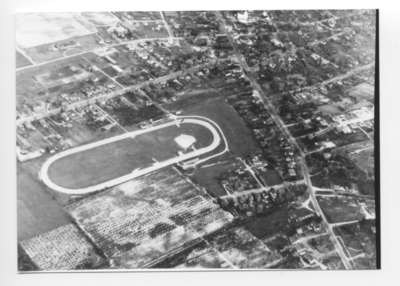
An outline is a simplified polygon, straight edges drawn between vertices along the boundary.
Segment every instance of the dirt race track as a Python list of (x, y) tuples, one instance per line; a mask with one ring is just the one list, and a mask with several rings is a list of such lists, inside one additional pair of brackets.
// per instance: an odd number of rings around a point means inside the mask
[[(223, 133), (215, 123), (206, 118), (185, 116), (177, 118), (171, 121), (153, 126), (148, 128), (127, 133), (63, 151), (48, 159), (43, 165), (40, 172), (40, 179), (50, 188), (56, 191), (69, 194), (84, 194), (108, 188), (165, 167), (184, 161), (196, 158), (211, 152), (222, 144)], [(196, 138), (195, 148), (182, 151), (173, 139), (181, 134), (187, 134)], [(203, 162), (205, 158), (198, 160)]]

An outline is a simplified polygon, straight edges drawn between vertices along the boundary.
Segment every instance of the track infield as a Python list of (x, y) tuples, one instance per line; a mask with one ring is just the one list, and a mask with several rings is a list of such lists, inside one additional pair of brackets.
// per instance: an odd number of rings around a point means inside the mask
[[(107, 188), (167, 166), (204, 155), (211, 152), (221, 144), (221, 131), (209, 120), (196, 117), (180, 117), (174, 120), (144, 129), (123, 134), (89, 144), (66, 150), (55, 155), (45, 162), (40, 173), (40, 177), (45, 184), (54, 190), (71, 194), (82, 194)], [(175, 138), (183, 134), (193, 136), (196, 140), (192, 148), (184, 150), (175, 142)]]

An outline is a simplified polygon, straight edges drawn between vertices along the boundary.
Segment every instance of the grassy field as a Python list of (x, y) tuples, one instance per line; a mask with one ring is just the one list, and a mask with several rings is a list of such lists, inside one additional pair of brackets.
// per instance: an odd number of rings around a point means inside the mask
[(174, 125), (138, 136), (133, 139), (129, 138), (100, 146), (62, 158), (53, 163), (49, 169), (49, 176), (55, 183), (68, 188), (79, 188), (101, 183), (127, 174), (137, 168), (141, 169), (152, 165), (154, 161), (153, 158), (161, 162), (167, 159), (175, 157), (180, 149), (173, 139), (181, 134), (186, 134), (194, 136), (198, 141), (194, 144), (198, 149), (210, 145), (212, 141), (212, 136), (208, 129), (202, 126), (193, 124), (181, 124), (180, 127)]
[(321, 196), (317, 198), (320, 205), (328, 221), (331, 223), (341, 222), (355, 220), (359, 220), (363, 218), (363, 214), (361, 212), (360, 207), (357, 201), (350, 197), (323, 197)]
[(349, 252), (350, 256), (356, 256), (356, 255), (364, 252), (365, 256), (354, 260), (355, 269), (371, 269), (376, 267), (376, 236), (373, 230), (375, 227), (375, 221), (371, 220), (366, 221), (362, 221), (356, 224), (347, 225), (333, 228), (335, 233), (340, 236), (343, 241), (345, 246)]
[(264, 172), (260, 172), (260, 174), (262, 177), (264, 181), (268, 186), (272, 186), (280, 184), (283, 182), (282, 179), (277, 171), (273, 169), (268, 169)]
[(18, 68), (30, 65), (32, 64), (24, 55), (19, 52), (16, 52), (16, 68)]
[[(91, 50), (99, 47), (98, 41), (99, 43), (100, 37), (96, 33), (85, 35), (77, 36), (53, 43), (44, 44), (37, 46), (24, 49), (24, 50), (34, 61), (39, 63), (56, 59), (59, 59), (65, 56), (69, 56)], [(60, 46), (69, 43), (73, 43), (73, 45), (66, 49), (51, 49), (56, 44)]]
[(78, 36), (86, 35), (95, 32), (95, 28), (85, 21), (79, 14), (69, 13), (29, 13), (25, 14), (17, 14), (16, 19), (16, 40), (19, 45), (26, 48), (59, 41)]
[(259, 216), (255, 217), (250, 220), (245, 224), (245, 228), (255, 236), (260, 239), (264, 239), (268, 237), (272, 236), (280, 232), (287, 230), (288, 222), (288, 207), (284, 206), (275, 210), (271, 213), (267, 215)]
[(374, 175), (374, 149), (373, 148), (365, 150), (355, 154), (352, 154), (349, 156), (361, 170), (363, 170), (371, 177), (375, 176)]
[(68, 206), (67, 209), (71, 216), (85, 233), (90, 235), (94, 244), (108, 256), (114, 259), (116, 267), (123, 269), (141, 268), (148, 263), (157, 263), (162, 261), (160, 258), (170, 252), (182, 247), (185, 242), (188, 247), (191, 242), (211, 233), (231, 222), (232, 216), (218, 207), (212, 200), (201, 191), (196, 188), (171, 168), (166, 168), (127, 182), (107, 191), (94, 194)]
[(116, 16), (109, 12), (84, 12), (80, 15), (95, 26), (112, 26), (116, 24), (119, 20)]
[[(235, 157), (243, 157), (258, 152), (259, 148), (251, 132), (237, 113), (223, 98), (218, 96), (214, 93), (192, 96), (166, 106), (167, 109), (175, 111), (181, 110), (184, 115), (196, 115), (205, 116), (217, 123), (222, 130), (227, 140), (229, 148), (229, 152), (212, 160), (206, 162), (205, 165), (209, 165), (209, 167), (199, 168), (192, 174), (192, 179), (197, 183), (205, 187), (211, 195), (217, 197), (226, 194), (217, 179), (221, 173), (225, 172), (235, 167)], [(217, 162), (217, 166), (212, 164)]]
[(184, 115), (196, 115), (205, 116), (218, 124), (222, 130), (228, 142), (229, 148), (231, 152), (234, 156), (246, 156), (260, 150), (251, 132), (237, 113), (222, 97), (218, 97), (212, 96), (208, 97), (204, 95), (200, 97), (196, 96), (181, 100), (165, 107), (170, 110), (181, 110)]
[(70, 223), (70, 220), (67, 214), (57, 202), (52, 197), (49, 193), (45, 191), (46, 187), (40, 183), (36, 175), (37, 171), (40, 167), (42, 159), (30, 161), (22, 164), (17, 164), (17, 201), (18, 240), (22, 240), (27, 239), (44, 232), (49, 231), (57, 227)]
[(221, 174), (234, 169), (238, 168), (239, 164), (237, 160), (232, 159), (232, 160), (223, 161), (214, 165), (215, 164), (201, 168), (196, 169), (192, 176), (193, 181), (200, 184), (207, 189), (207, 190), (212, 196), (217, 197), (227, 195), (227, 193), (219, 182), (219, 178)]

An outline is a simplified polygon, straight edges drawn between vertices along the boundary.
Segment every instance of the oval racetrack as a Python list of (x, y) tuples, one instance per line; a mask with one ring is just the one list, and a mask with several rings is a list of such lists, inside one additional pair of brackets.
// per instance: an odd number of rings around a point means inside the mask
[[(50, 188), (56, 191), (72, 195), (81, 195), (105, 189), (157, 170), (183, 161), (192, 159), (211, 152), (220, 146), (223, 137), (227, 149), (226, 141), (222, 132), (215, 122), (203, 117), (193, 116), (180, 116), (171, 121), (147, 128), (126, 133), (63, 151), (49, 158), (43, 165), (39, 174), (41, 180)], [(173, 139), (181, 134), (191, 135), (196, 138), (195, 148), (183, 152)]]

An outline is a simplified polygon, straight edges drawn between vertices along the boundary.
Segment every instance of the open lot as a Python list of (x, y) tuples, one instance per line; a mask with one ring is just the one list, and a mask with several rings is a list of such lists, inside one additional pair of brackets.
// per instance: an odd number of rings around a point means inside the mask
[(221, 184), (220, 179), (221, 174), (235, 169), (239, 167), (239, 163), (236, 159), (226, 160), (227, 161), (218, 162), (214, 164), (206, 165), (200, 168), (197, 168), (192, 175), (193, 181), (200, 184), (207, 189), (207, 190), (212, 196), (217, 197), (227, 195), (227, 193)]
[(195, 95), (191, 97), (185, 98), (166, 106), (169, 110), (180, 111), (184, 114), (190, 114), (194, 115), (205, 116), (218, 124), (222, 130), (226, 138), (229, 145), (229, 151), (223, 155), (207, 162), (207, 165), (197, 168), (192, 175), (193, 180), (197, 183), (203, 186), (209, 191), (211, 195), (217, 197), (226, 194), (218, 180), (221, 174), (235, 168), (235, 157), (244, 157), (259, 152), (260, 149), (251, 132), (232, 106), (227, 103), (223, 97), (219, 97), (213, 92), (212, 94), (207, 94)]
[(353, 158), (348, 154), (337, 152), (328, 160), (324, 159), (323, 155), (319, 153), (314, 153), (308, 156), (307, 157), (307, 163), (309, 164), (311, 172), (311, 178), (313, 185), (322, 188), (334, 188), (338, 186), (355, 190), (365, 195), (375, 195), (375, 180), (373, 174), (368, 174), (368, 169), (363, 169), (358, 166)]
[(158, 268), (216, 268), (231, 268), (231, 265), (227, 263), (226, 259), (215, 249), (203, 241), (195, 246), (184, 251), (177, 255), (165, 260), (160, 264), (155, 266)]
[(359, 258), (353, 261), (355, 268), (360, 269), (367, 269), (376, 268), (376, 257), (377, 253), (375, 232), (376, 232), (375, 224), (375, 220), (365, 220), (367, 221), (362, 221), (356, 224), (353, 224), (341, 226), (334, 229), (335, 233), (339, 236), (343, 244), (347, 248), (346, 254), (349, 258), (358, 256)]
[(282, 183), (283, 181), (279, 174), (276, 170), (267, 168), (265, 171), (266, 172), (259, 172), (263, 180), (268, 186), (272, 186), (277, 185)]
[(376, 11), (278, 10), (274, 11), (196, 11), (31, 13), (16, 15), (16, 140), (18, 219), (18, 267), (20, 271), (36, 270), (119, 269), (123, 271), (140, 268), (278, 268), (322, 270), (377, 268), (375, 219), (379, 219), (374, 194), (377, 186), (374, 179), (374, 100)]
[(110, 87), (111, 81), (99, 72), (88, 70), (86, 59), (80, 56), (76, 56), (65, 60), (60, 60), (44, 66), (31, 67), (26, 70), (17, 71), (16, 81), (17, 116), (30, 115), (42, 112), (48, 109), (52, 109), (96, 95), (109, 92), (116, 86)]
[(40, 45), (23, 49), (36, 63), (41, 63), (58, 59), (63, 57), (70, 56), (94, 49), (99, 47), (102, 40), (99, 34), (95, 33), (90, 33), (90, 34), (78, 36), (55, 42)]
[(47, 191), (45, 185), (38, 181), (37, 174), (37, 170), (40, 166), (43, 160), (39, 159), (20, 164), (17, 165), (17, 174), (18, 178), (17, 183), (17, 195), (18, 211), (17, 215), (18, 225), (18, 240), (25, 240), (37, 235), (51, 230), (57, 227), (70, 223), (68, 215)]
[(260, 239), (264, 239), (280, 233), (286, 231), (288, 227), (288, 210), (287, 206), (284, 206), (267, 215), (255, 217), (247, 222), (246, 221), (245, 228), (256, 237)]
[(16, 36), (17, 44), (22, 47), (27, 48), (49, 43), (67, 39), (72, 37), (86, 35), (95, 32), (95, 29), (78, 14), (70, 13), (30, 13), (28, 14), (17, 14), (16, 19)]
[(32, 64), (23, 54), (17, 51), (16, 54), (16, 68), (18, 68), (30, 65)]
[(81, 15), (86, 19), (93, 24), (97, 26), (110, 26), (114, 25), (119, 22), (119, 19), (111, 13), (107, 12), (83, 12)]
[(371, 177), (375, 176), (374, 175), (375, 163), (374, 149), (372, 148), (364, 149), (364, 150), (360, 148), (361, 149), (354, 151), (356, 152), (351, 152), (349, 156), (361, 170), (363, 170)]
[(355, 199), (351, 197), (339, 196), (331, 197), (327, 197), (321, 196), (318, 197), (318, 201), (327, 219), (330, 223), (345, 222), (355, 220), (359, 220), (363, 218), (360, 207), (359, 202)]
[(230, 153), (235, 156), (246, 156), (259, 151), (258, 145), (249, 129), (232, 106), (227, 103), (223, 97), (219, 97), (212, 93), (209, 98), (207, 95), (202, 96), (198, 95), (185, 99), (179, 101), (164, 107), (172, 111), (181, 111), (183, 116), (184, 114), (193, 115), (204, 116), (214, 121), (219, 125), (228, 141)]
[(238, 228), (234, 228), (220, 233), (209, 239), (208, 240), (215, 249), (221, 253), (224, 258), (230, 261), (232, 265), (241, 268), (265, 268), (279, 262), (281, 258), (277, 253), (271, 251), (262, 241), (258, 239), (248, 231), (245, 229), (240, 227)]

